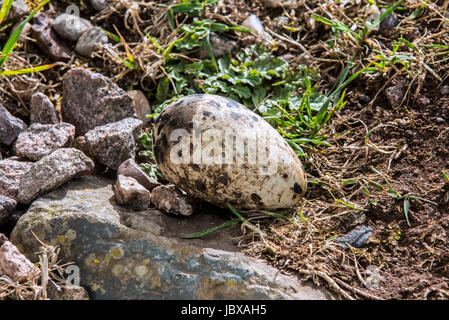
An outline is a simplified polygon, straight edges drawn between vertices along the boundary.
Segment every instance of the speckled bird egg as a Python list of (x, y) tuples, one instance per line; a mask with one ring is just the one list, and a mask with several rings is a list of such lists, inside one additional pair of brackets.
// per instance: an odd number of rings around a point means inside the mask
[(293, 150), (274, 128), (261, 117), (235, 101), (217, 95), (197, 94), (182, 98), (170, 104), (158, 117), (153, 132), (153, 150), (158, 166), (168, 180), (192, 196), (203, 200), (221, 205), (227, 202), (239, 209), (275, 209), (292, 207), (300, 201), (306, 190), (306, 178), (301, 162)]

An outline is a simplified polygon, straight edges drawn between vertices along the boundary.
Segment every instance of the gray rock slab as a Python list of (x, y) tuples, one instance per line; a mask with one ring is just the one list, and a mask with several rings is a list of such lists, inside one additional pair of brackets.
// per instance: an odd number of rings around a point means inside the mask
[(233, 245), (232, 238), (239, 234), (238, 228), (226, 229), (202, 239), (186, 240), (181, 236), (215, 224), (223, 223), (225, 218), (212, 214), (203, 213), (182, 219), (167, 216), (155, 210), (133, 211), (115, 204), (111, 186), (115, 181), (99, 177), (89, 176), (74, 180), (57, 190), (40, 198), (33, 203), (26, 214), (21, 217), (11, 235), (11, 241), (32, 261), (36, 261), (35, 253), (40, 245), (31, 233), (32, 230), (42, 242), (61, 246), (60, 256), (64, 262), (73, 262), (80, 269), (80, 285), (87, 289), (91, 299), (331, 299), (327, 292), (308, 283), (300, 283), (296, 278), (282, 274), (264, 262), (244, 255)]

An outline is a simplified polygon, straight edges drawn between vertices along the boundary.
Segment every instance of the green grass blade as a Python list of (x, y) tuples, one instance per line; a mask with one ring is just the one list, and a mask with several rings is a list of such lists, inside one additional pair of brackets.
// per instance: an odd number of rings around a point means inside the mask
[(181, 13), (197, 15), (202, 8), (201, 4), (191, 3), (183, 3), (175, 5), (174, 5), (170, 8), (173, 12), (174, 13)]
[(236, 225), (241, 222), (240, 219), (236, 218), (229, 220), (225, 222), (219, 226), (207, 229), (207, 230), (200, 232), (189, 234), (184, 236), (183, 238), (187, 239), (191, 239), (203, 237), (216, 231), (230, 227)]
[(47, 70), (54, 67), (57, 64), (50, 64), (48, 65), (43, 65), (41, 66), (28, 68), (16, 70), (8, 70), (2, 71), (0, 72), (0, 76), (7, 75), (13, 75), (26, 74), (35, 72), (39, 72)]
[(9, 12), (12, 4), (13, 0), (5, 0), (0, 10), (0, 25), (4, 19), (5, 19)]
[(117, 43), (121, 43), (121, 38), (116, 35), (108, 31), (103, 29), (103, 32), (111, 39), (115, 42)]
[(207, 52), (209, 55), (216, 70), (216, 72), (219, 72), (218, 66), (216, 60), (214, 56), (213, 50), (210, 41), (210, 35), (208, 34), (204, 40), (204, 47)]
[(447, 173), (443, 170), (441, 170), (441, 172), (443, 175), (446, 181), (449, 182), (449, 177)]
[(409, 219), (409, 210), (410, 202), (408, 197), (407, 196), (404, 200), (403, 206), (404, 210), (404, 212), (408, 227), (409, 226), (411, 226)]
[(371, 24), (367, 25), (364, 29), (363, 32), (364, 38), (367, 34), (367, 33), (375, 28), (381, 23), (395, 10), (399, 7), (404, 0), (398, 0), (394, 5), (390, 7), (378, 18)]
[(25, 26), (38, 12), (43, 6), (47, 4), (50, 0), (43, 0), (30, 14), (14, 31), (6, 43), (1, 53), (0, 63), (0, 67), (4, 64), (6, 60), (14, 49), (21, 34)]
[(167, 11), (167, 18), (169, 26), (172, 31), (176, 30), (176, 24), (174, 16), (174, 13), (172, 9), (170, 7)]

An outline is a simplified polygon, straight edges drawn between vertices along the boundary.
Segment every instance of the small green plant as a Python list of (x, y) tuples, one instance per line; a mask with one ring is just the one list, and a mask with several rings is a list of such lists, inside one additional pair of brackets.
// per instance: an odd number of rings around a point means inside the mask
[(198, 0), (191, 1), (187, 0), (182, 0), (182, 3), (177, 4), (169, 6), (167, 11), (168, 23), (172, 30), (176, 30), (176, 22), (175, 15), (180, 13), (185, 14), (191, 16), (199, 16), (204, 9), (208, 6), (213, 5), (220, 0), (206, 0), (202, 2)]
[(411, 226), (409, 219), (410, 200), (414, 199), (423, 201), (435, 205), (439, 205), (431, 200), (428, 200), (410, 193), (402, 195), (398, 192), (394, 190), (386, 176), (384, 174), (372, 167), (371, 169), (382, 177), (387, 184), (387, 188), (379, 184), (372, 181), (369, 182), (370, 184), (379, 190), (385, 191), (388, 195), (394, 199), (403, 201), (403, 208), (406, 221), (408, 226)]
[(400, 6), (403, 0), (398, 0), (394, 5), (390, 7), (382, 14), (376, 19), (372, 22), (366, 21), (365, 25), (362, 29), (358, 31), (354, 31), (348, 26), (336, 18), (329, 12), (327, 12), (328, 18), (323, 17), (318, 15), (314, 15), (314, 19), (327, 25), (331, 27), (335, 38), (340, 38), (339, 32), (343, 33), (346, 36), (357, 42), (361, 45), (365, 45), (365, 42), (370, 32), (377, 28), (383, 20), (384, 21), (395, 10)]
[[(25, 26), (38, 12), (41, 8), (47, 4), (51, 0), (44, 0), (37, 6), (23, 22), (19, 24), (7, 41), (2, 50), (0, 56), (0, 75), (12, 75), (23, 74), (42, 71), (47, 70), (55, 66), (55, 64), (44, 65), (30, 68), (26, 68), (18, 70), (2, 70), (5, 63), (14, 49), (23, 30)], [(5, 0), (0, 11), (0, 24), (6, 17), (11, 7), (13, 0)]]
[(140, 150), (138, 155), (144, 160), (140, 163), (140, 167), (152, 178), (156, 180), (165, 180), (164, 176), (156, 164), (154, 156), (152, 149), (153, 145), (152, 144), (152, 135), (148, 133), (144, 132), (138, 137), (137, 141), (139, 149)]
[[(300, 156), (306, 156), (300, 145), (328, 145), (324, 136), (319, 136), (319, 132), (329, 120), (333, 113), (344, 106), (344, 90), (350, 82), (356, 78), (360, 73), (373, 71), (368, 67), (348, 78), (350, 64), (339, 78), (333, 91), (327, 94), (323, 94), (317, 91), (316, 85), (319, 75), (314, 71), (302, 66), (293, 71), (288, 62), (276, 57), (267, 49), (254, 45), (240, 51), (233, 58), (228, 54), (218, 59), (216, 69), (213, 62), (209, 60), (202, 60), (198, 62), (189, 63), (176, 57), (165, 60), (164, 68), (168, 76), (159, 81), (155, 96), (154, 113), (151, 117), (155, 117), (170, 103), (179, 97), (200, 92), (210, 94), (215, 94), (227, 97), (239, 102), (261, 115), (281, 133)], [(194, 48), (193, 45), (186, 46), (184, 37), (177, 45), (181, 51)]]

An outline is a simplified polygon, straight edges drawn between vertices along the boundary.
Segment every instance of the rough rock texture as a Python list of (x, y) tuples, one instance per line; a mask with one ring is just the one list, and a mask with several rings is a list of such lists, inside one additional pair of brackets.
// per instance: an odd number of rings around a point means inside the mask
[(76, 126), (76, 134), (81, 135), (96, 127), (121, 120), (128, 117), (135, 117), (135, 111), (132, 105), (132, 99), (121, 89), (108, 78), (102, 75), (83, 68), (75, 68), (70, 70), (65, 74), (64, 81), (64, 101), (62, 104), (62, 114), (64, 121), (71, 123)]
[(49, 285), (47, 289), (48, 289), (47, 296), (50, 300), (89, 300), (89, 297), (87, 291), (83, 287), (77, 286), (70, 286), (60, 285), (59, 288), (59, 292), (57, 289), (54, 285)]
[(161, 184), (152, 178), (148, 176), (132, 158), (131, 158), (121, 163), (117, 171), (117, 175), (121, 175), (134, 178), (136, 181), (150, 191), (159, 186), (161, 186)]
[(6, 275), (16, 282), (16, 281), (21, 282), (28, 278), (34, 278), (39, 276), (40, 272), (38, 268), (33, 265), (24, 255), (20, 253), (16, 246), (15, 246), (9, 241), (5, 241), (0, 248), (0, 275)]
[(72, 41), (77, 41), (81, 36), (85, 32), (89, 29), (93, 27), (92, 23), (90, 21), (75, 15), (64, 13), (56, 17), (53, 22), (52, 25), (53, 28), (59, 36), (65, 39)]
[[(399, 19), (395, 12), (391, 12), (391, 14), (383, 20), (380, 24), (380, 28), (381, 30), (385, 30), (394, 29), (399, 23)], [(385, 13), (387, 10), (387, 8), (383, 8), (379, 11), (381, 15)]]
[(85, 134), (87, 145), (89, 149), (89, 153), (97, 159), (101, 163), (112, 169), (117, 170), (122, 162), (130, 158), (134, 158), (135, 156), (136, 147), (135, 140), (139, 134), (142, 126), (142, 121), (134, 118), (127, 118), (120, 121), (97, 127), (91, 130)]
[(135, 210), (143, 210), (149, 208), (151, 204), (151, 199), (150, 192), (136, 181), (135, 178), (118, 175), (116, 184), (114, 185), (113, 189), (117, 202), (120, 204), (129, 206)]
[(68, 60), (71, 58), (72, 52), (58, 37), (56, 33), (51, 29), (52, 19), (48, 15), (44, 13), (40, 13), (34, 17), (32, 26), (31, 27), (33, 38), (37, 40), (36, 43), (41, 49), (55, 61), (61, 61)]
[(148, 122), (147, 115), (152, 113), (151, 107), (148, 100), (145, 95), (141, 90), (131, 90), (126, 93), (132, 98), (133, 102), (133, 105), (135, 109), (136, 113), (138, 119), (142, 120), (145, 126)]
[(79, 150), (71, 148), (63, 148), (57, 150), (50, 154), (44, 157), (33, 165), (30, 170), (26, 172), (23, 176), (19, 186), (19, 191), (17, 195), (17, 201), (21, 203), (30, 203), (37, 197), (50, 191), (60, 186), (71, 179), (78, 176), (92, 172), (94, 168), (94, 162), (86, 156)]
[(334, 241), (341, 245), (342, 247), (347, 248), (348, 244), (353, 247), (358, 248), (362, 248), (366, 243), (374, 230), (370, 227), (366, 226), (362, 226), (352, 231), (351, 231), (344, 235), (334, 239)]
[(92, 53), (101, 49), (103, 45), (108, 44), (108, 36), (104, 32), (102, 28), (98, 27), (93, 27), (84, 32), (80, 38), (79, 38), (75, 48), (75, 51), (79, 54), (86, 57), (91, 57)]
[(30, 124), (36, 123), (47, 124), (56, 124), (61, 122), (58, 114), (56, 109), (53, 104), (50, 100), (45, 94), (39, 92), (32, 95), (30, 105)]
[(0, 100), (0, 142), (7, 145), (11, 145), (20, 133), (27, 128), (26, 124), (20, 119), (13, 116), (3, 105)]
[(17, 203), (14, 199), (0, 195), (0, 226), (7, 222), (9, 219), (9, 213), (13, 211), (16, 207)]
[(296, 278), (281, 274), (274, 268), (259, 260), (245, 256), (237, 251), (231, 239), (241, 232), (237, 228), (228, 228), (203, 239), (187, 240), (181, 237), (186, 234), (223, 223), (225, 219), (215, 213), (196, 215), (183, 219), (171, 217), (154, 210), (138, 212), (111, 203), (112, 192), (110, 179), (90, 176), (77, 179), (34, 202), (27, 213), (21, 217), (11, 236), (11, 240), (31, 261), (36, 261), (35, 253), (40, 245), (32, 235), (31, 230), (43, 241), (52, 245), (59, 245), (61, 249), (60, 257), (66, 262), (71, 260), (80, 270), (80, 285), (87, 289), (91, 299), (328, 299), (332, 296), (308, 283), (300, 284)]
[(0, 161), (0, 195), (2, 195), (13, 199), (17, 199), (16, 198), (19, 188), (20, 182), (24, 174), (32, 167), (33, 163), (29, 162), (13, 160), (9, 158)]
[(172, 185), (162, 185), (152, 190), (151, 195), (152, 203), (159, 209), (165, 213), (184, 216), (188, 216), (193, 213), (193, 209), (192, 205), (188, 202), (188, 197), (181, 192), (176, 186)]
[(16, 155), (28, 158), (35, 161), (39, 160), (45, 156), (60, 148), (70, 146), (75, 136), (75, 127), (72, 125), (67, 123), (51, 124), (42, 124), (36, 123), (31, 125), (28, 129), (22, 132), (18, 137), (14, 147)]
[(385, 88), (385, 93), (388, 100), (391, 106), (392, 107), (396, 107), (400, 105), (405, 95), (406, 90), (405, 89), (404, 85), (401, 83), (397, 84), (386, 89)]
[[(12, 3), (10, 10), (6, 18), (6, 21), (15, 21), (25, 16), (29, 11), (29, 9), (25, 1), (21, 0), (14, 0)], [(0, 1), (0, 9), (2, 6), (4, 1)]]

